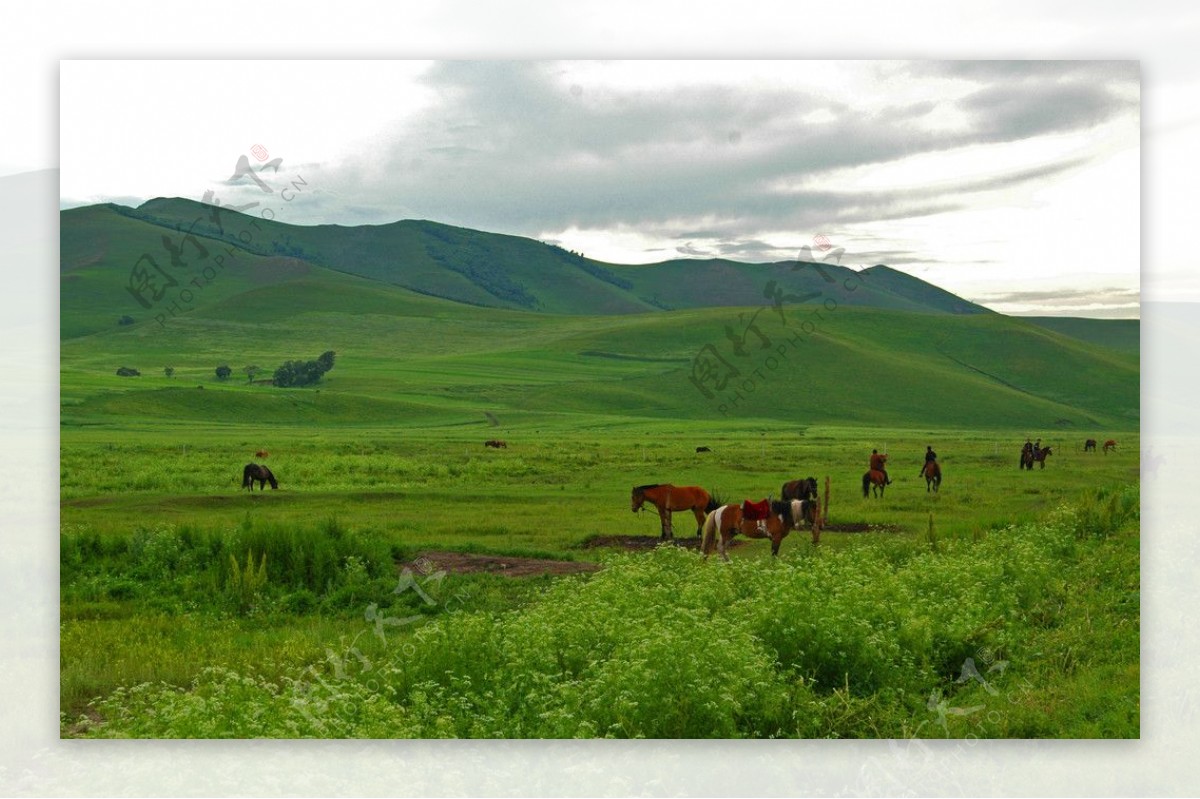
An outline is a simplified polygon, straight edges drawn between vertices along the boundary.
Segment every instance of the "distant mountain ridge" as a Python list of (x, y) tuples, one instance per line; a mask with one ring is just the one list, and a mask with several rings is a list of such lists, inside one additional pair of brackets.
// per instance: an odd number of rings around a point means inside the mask
[[(602, 262), (543, 242), (512, 235), (485, 232), (424, 220), (405, 220), (382, 225), (343, 226), (337, 225), (300, 226), (258, 218), (184, 199), (153, 199), (134, 209), (112, 204), (62, 211), (63, 241), (70, 240), (77, 217), (104, 209), (111, 214), (172, 231), (186, 231), (200, 240), (225, 241), (242, 247), (259, 256), (295, 258), (317, 266), (395, 285), (423, 294), (475, 305), (550, 313), (602, 315), (721, 306), (753, 306), (831, 298), (841, 304), (925, 313), (980, 314), (993, 312), (935, 286), (879, 264), (859, 272), (833, 263), (806, 265), (802, 262), (746, 263), (723, 259), (674, 259), (646, 265), (625, 265)], [(77, 267), (69, 247), (64, 247), (62, 269), (66, 273)], [(252, 224), (254, 233), (248, 244), (237, 237)], [(145, 231), (151, 239), (162, 232)]]

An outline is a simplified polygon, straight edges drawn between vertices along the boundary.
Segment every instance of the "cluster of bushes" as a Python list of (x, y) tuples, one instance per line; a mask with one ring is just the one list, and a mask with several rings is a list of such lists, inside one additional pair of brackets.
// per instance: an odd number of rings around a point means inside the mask
[(335, 355), (334, 351), (326, 351), (316, 359), (307, 361), (291, 360), (286, 362), (275, 370), (273, 378), (273, 385), (280, 387), (298, 387), (315, 384), (323, 378), (324, 374), (333, 368)]
[[(967, 658), (1009, 660), (1036, 627), (1053, 628), (1071, 591), (1065, 580), (1081, 547), (1124, 528), (1137, 516), (1136, 489), (1093, 499), (1048, 521), (994, 531), (979, 541), (946, 541), (934, 552), (927, 543), (905, 540), (838, 551), (797, 550), (779, 561), (704, 561), (695, 553), (665, 546), (648, 555), (616, 555), (595, 576), (559, 579), (535, 604), (517, 611), (446, 613), (394, 641), (386, 656), (365, 657), (349, 648), (282, 681), (220, 669), (205, 670), (186, 691), (146, 685), (112, 695), (98, 706), (107, 721), (92, 734), (146, 736), (232, 735), (273, 737), (744, 737), (901, 736), (914, 734), (913, 719), (934, 718), (933, 699), (978, 686), (961, 684)], [(1095, 511), (1106, 526), (1081, 536), (1082, 520)], [(1003, 670), (987, 678), (1003, 686)]]
[(360, 609), (368, 598), (388, 604), (395, 581), (394, 554), (389, 544), (345, 529), (332, 518), (317, 527), (300, 527), (253, 522), (247, 518), (236, 528), (219, 532), (167, 525), (140, 528), (127, 538), (104, 537), (85, 530), (64, 532), (59, 539), (63, 604), (116, 601), (139, 601), (164, 612), (199, 607), (226, 614), (305, 613), (315, 610)]

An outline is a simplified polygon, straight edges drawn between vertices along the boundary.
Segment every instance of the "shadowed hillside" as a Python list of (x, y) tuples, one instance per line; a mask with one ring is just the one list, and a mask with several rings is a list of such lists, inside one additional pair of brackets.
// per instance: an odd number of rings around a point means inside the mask
[[(765, 301), (798, 303), (815, 297), (832, 298), (840, 304), (932, 313), (991, 313), (980, 307), (917, 279), (878, 266), (859, 272), (832, 263), (813, 266), (794, 262), (750, 264), (724, 260), (681, 259), (637, 266), (603, 263), (552, 245), (520, 237), (489, 233), (420, 220), (350, 227), (336, 225), (296, 226), (249, 216), (182, 199), (156, 199), (134, 209), (109, 204), (62, 212), (63, 275), (72, 275), (87, 266), (106, 266), (127, 273), (145, 252), (160, 261), (171, 255), (163, 241), (170, 241), (182, 260), (202, 260), (196, 244), (215, 253), (231, 246), (246, 256), (240, 264), (269, 274), (263, 259), (284, 259), (355, 275), (466, 304), (564, 314), (618, 314), (718, 306), (757, 306)], [(64, 283), (64, 308), (82, 306), (77, 300), (73, 277)]]

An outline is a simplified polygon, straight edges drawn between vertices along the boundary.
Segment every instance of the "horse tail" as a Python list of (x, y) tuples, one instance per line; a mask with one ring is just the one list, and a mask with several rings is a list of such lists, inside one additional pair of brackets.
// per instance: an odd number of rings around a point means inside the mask
[(244, 468), (242, 486), (244, 488), (251, 486), (252, 476), (251, 478), (252, 464), (247, 464)]
[(868, 497), (871, 479), (870, 478), (870, 472), (866, 472), (868, 473), (864, 473), (862, 480), (862, 489), (864, 497)]
[(701, 548), (701, 552), (706, 555), (710, 554), (715, 544), (721, 514), (719, 508), (717, 508), (707, 514), (703, 527), (703, 539)]
[(724, 504), (715, 492), (708, 492), (708, 500), (704, 509), (706, 513), (710, 513), (723, 504)]

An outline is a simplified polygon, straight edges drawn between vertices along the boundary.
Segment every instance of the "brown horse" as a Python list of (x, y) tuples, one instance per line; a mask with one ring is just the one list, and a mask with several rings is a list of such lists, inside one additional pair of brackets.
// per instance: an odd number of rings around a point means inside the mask
[(1117, 444), (1116, 440), (1109, 439), (1104, 442), (1103, 449), (1104, 454), (1107, 455), (1108, 451), (1111, 450), (1115, 451)]
[(926, 480), (927, 484), (927, 493), (931, 490), (936, 493), (939, 489), (942, 478), (942, 473), (940, 465), (937, 461), (929, 461), (925, 463), (922, 473)]
[(502, 448), (507, 448), (506, 442), (502, 440), (489, 440), (485, 442), (484, 446), (487, 447), (499, 449)]
[(1094, 439), (1088, 439), (1085, 441), (1084, 450), (1086, 452), (1095, 452), (1097, 445), (1097, 441)]
[(675, 486), (671, 484), (649, 484), (632, 488), (631, 496), (631, 509), (635, 513), (643, 509), (644, 502), (649, 502), (657, 508), (660, 518), (662, 539), (673, 538), (671, 515), (673, 511), (692, 511), (697, 521), (697, 536), (700, 536), (706, 513), (715, 509), (720, 503), (703, 488), (696, 486)]
[(256, 451), (255, 456), (256, 458), (263, 459), (268, 458), (269, 452), (264, 449), (259, 449), (261, 450)]
[(818, 493), (818, 485), (815, 477), (810, 477), (800, 480), (793, 480), (782, 485), (781, 492), (781, 496), (783, 500), (790, 500), (794, 499), (801, 500), (807, 499), (816, 500)]
[(869, 496), (874, 492), (877, 492), (875, 496), (882, 497), (887, 484), (884, 472), (873, 468), (864, 474), (862, 480), (862, 487), (864, 499)]
[[(1032, 470), (1034, 461), (1040, 464), (1040, 468), (1044, 469), (1046, 457), (1052, 454), (1051, 447), (1047, 446), (1040, 449), (1035, 453), (1028, 453), (1029, 463), (1028, 468)], [(1023, 463), (1026, 456), (1027, 455), (1023, 455)]]
[[(772, 556), (778, 556), (782, 540), (793, 530), (800, 530), (804, 524), (812, 526), (816, 518), (817, 504), (815, 500), (791, 500), (787, 501), (769, 501), (769, 513), (762, 519), (747, 518), (743, 506), (735, 504), (721, 505), (708, 514), (703, 525), (702, 551), (707, 559), (716, 546), (724, 560), (728, 561), (727, 549), (730, 541), (739, 533), (749, 538), (770, 538), (772, 545)], [(814, 545), (818, 535), (814, 531)]]
[(253, 491), (253, 485), (254, 481), (258, 481), (260, 490), (265, 490), (265, 483), (269, 482), (273, 490), (278, 488), (278, 483), (275, 477), (267, 467), (259, 464), (250, 463), (244, 467), (242, 488)]

